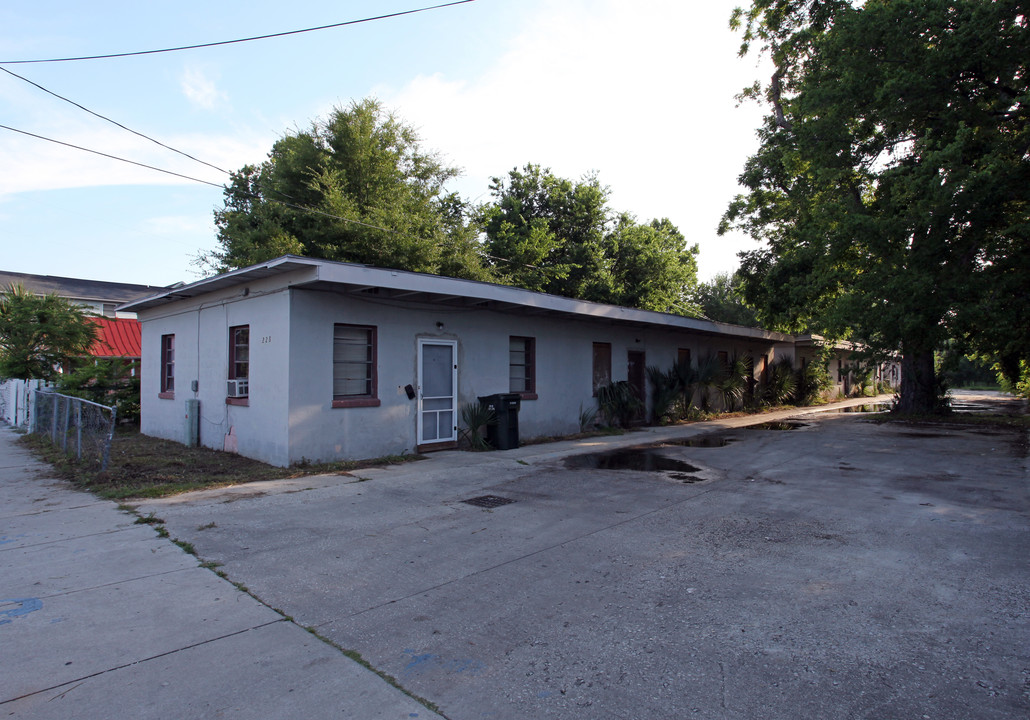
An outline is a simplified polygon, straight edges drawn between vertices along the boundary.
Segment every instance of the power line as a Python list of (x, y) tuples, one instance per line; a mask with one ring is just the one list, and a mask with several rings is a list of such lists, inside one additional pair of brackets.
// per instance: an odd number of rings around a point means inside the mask
[(287, 36), (353, 25), (430, 11), (467, 3), (475, 0), (454, 0), (456, 1), (416, 9), (308, 28), (224, 41), (213, 42), (151, 50), (116, 53), (88, 56), (25, 60), (3, 60), (0, 64), (30, 64), (64, 62), (118, 58), (156, 54), (228, 45)]
[(91, 110), (76, 102), (54, 92), (29, 79), (15, 73), (6, 68), (0, 67), (0, 70), (31, 85), (98, 118), (115, 125), (120, 128), (178, 154), (226, 174), (230, 172), (168, 145), (122, 124), (112, 119)]
[[(219, 184), (183, 174), (80, 146), (0, 124), (0, 128), (38, 139), (115, 160), (221, 189), (225, 191), (229, 189), (223, 184)], [(270, 198), (266, 198), (259, 194), (238, 189), (236, 191), (252, 199), (263, 199), (273, 202), (304, 212), (308, 212), (351, 223), (372, 229), (419, 239), (401, 232), (326, 212), (318, 209)], [(290, 197), (282, 193), (277, 193), (288, 198)]]
[[(206, 185), (228, 191), (226, 186), (183, 174), (80, 146), (0, 124), (0, 128), (20, 134), (89, 153)], [(410, 234), (338, 215), (314, 208), (264, 196), (260, 194), (236, 188), (235, 191), (249, 198), (277, 203), (295, 210), (319, 215), (387, 233), (420, 241), (426, 240)], [(480, 255), (491, 260), (504, 262), (550, 273), (550, 269), (495, 256), (480, 251)], [(278, 191), (271, 191), (285, 197), (293, 199)]]
[(111, 159), (189, 180), (207, 185), (224, 189), (224, 185), (218, 184), (160, 168), (88, 148), (61, 141), (18, 129), (5, 125), (0, 124), (0, 128), (24, 135), (60, 145), (76, 149)]

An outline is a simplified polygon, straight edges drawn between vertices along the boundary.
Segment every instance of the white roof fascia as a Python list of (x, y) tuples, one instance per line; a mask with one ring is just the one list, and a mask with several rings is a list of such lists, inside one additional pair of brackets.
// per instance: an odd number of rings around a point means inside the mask
[(308, 267), (314, 272), (304, 274), (304, 279), (289, 283), (293, 286), (321, 283), (362, 288), (381, 288), (396, 291), (494, 302), (591, 319), (662, 327), (672, 330), (684, 330), (774, 342), (791, 342), (793, 337), (759, 328), (752, 328), (652, 311), (629, 308), (562, 297), (498, 284), (296, 256), (284, 256), (267, 262), (228, 272), (120, 306), (119, 310), (138, 311), (216, 291), (255, 280)]

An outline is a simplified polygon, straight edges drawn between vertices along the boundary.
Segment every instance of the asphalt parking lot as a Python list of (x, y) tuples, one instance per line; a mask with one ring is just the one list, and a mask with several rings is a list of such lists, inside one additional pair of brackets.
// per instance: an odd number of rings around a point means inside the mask
[[(667, 442), (645, 452), (576, 462), (563, 447), (535, 446), (488, 454), (452, 453), (409, 465), (359, 472), (360, 477), (311, 478), (198, 493), (140, 505), (139, 512), (160, 515), (169, 531), (269, 606), (361, 657), (454, 720), (481, 718), (1030, 718), (1030, 484), (1026, 433), (1005, 429), (877, 424), (861, 413), (827, 413), (803, 418), (798, 428), (710, 428), (698, 443), (698, 428), (598, 444), (598, 452), (663, 438)], [(486, 496), (510, 503), (485, 508), (464, 502)], [(674, 442), (691, 436), (696, 446)]]

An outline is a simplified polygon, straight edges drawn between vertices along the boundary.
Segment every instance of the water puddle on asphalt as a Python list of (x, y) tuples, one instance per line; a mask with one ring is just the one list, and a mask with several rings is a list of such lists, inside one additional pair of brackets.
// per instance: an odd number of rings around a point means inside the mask
[(878, 403), (874, 404), (869, 404), (853, 406), (842, 408), (835, 412), (850, 413), (880, 413), (889, 411), (892, 406), (888, 403)]
[[(690, 473), (697, 472), (701, 469), (686, 462), (662, 455), (649, 448), (631, 448), (627, 449), (573, 456), (564, 460), (565, 468), (573, 469), (633, 470), (633, 471)], [(672, 476), (682, 480), (685, 478)]]
[(809, 424), (795, 421), (772, 421), (748, 426), (742, 429), (755, 430), (788, 431), (806, 427)]
[(668, 440), (663, 442), (664, 445), (670, 445), (697, 448), (718, 448), (725, 447), (736, 440), (736, 438), (724, 435), (712, 433), (713, 434), (706, 434), (684, 439)]

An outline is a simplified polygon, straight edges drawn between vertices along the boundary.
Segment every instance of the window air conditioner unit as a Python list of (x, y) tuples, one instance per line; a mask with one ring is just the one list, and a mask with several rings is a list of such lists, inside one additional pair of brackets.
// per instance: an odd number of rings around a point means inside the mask
[(227, 391), (227, 396), (233, 398), (248, 397), (249, 394), (248, 379), (232, 379), (228, 380)]

